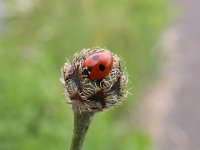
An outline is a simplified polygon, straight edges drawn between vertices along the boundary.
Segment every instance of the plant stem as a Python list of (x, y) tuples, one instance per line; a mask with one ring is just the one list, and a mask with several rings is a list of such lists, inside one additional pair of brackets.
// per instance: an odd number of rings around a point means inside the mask
[(86, 134), (93, 117), (95, 113), (93, 112), (81, 112), (75, 107), (73, 107), (74, 117), (74, 127), (72, 140), (70, 150), (81, 150), (84, 140)]

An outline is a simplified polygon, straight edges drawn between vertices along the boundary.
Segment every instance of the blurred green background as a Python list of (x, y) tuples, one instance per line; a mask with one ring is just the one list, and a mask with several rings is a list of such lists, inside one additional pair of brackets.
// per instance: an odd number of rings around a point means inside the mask
[(0, 141), (0, 150), (63, 150), (69, 148), (73, 125), (71, 106), (64, 103), (65, 99), (62, 86), (59, 80), (60, 76), (60, 70), (66, 59), (71, 57), (74, 53), (85, 48), (97, 46), (106, 47), (124, 58), (126, 67), (130, 77), (129, 92), (132, 93), (128, 98), (121, 106), (107, 112), (99, 113), (95, 117), (87, 136), (83, 150), (151, 150), (151, 138), (144, 129), (136, 129), (131, 124), (132, 120), (131, 113), (134, 105), (140, 105), (139, 98), (145, 89), (156, 76), (156, 71), (159, 65), (159, 56), (155, 50), (155, 45), (159, 38), (159, 35), (169, 19), (169, 7), (166, 0), (117, 0), (113, 1), (109, 0), (60, 0), (52, 1), (44, 0), (40, 1), (24, 0), (6, 0), (5, 2), (7, 9), (6, 19), (0, 33)]

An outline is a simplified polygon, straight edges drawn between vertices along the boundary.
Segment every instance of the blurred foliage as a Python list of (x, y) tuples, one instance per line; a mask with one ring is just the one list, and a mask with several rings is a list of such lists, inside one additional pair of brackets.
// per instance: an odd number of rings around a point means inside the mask
[(151, 146), (150, 137), (142, 130), (136, 130), (131, 124), (131, 114), (128, 113), (133, 107), (135, 100), (149, 82), (154, 77), (159, 58), (154, 49), (155, 42), (159, 37), (160, 32), (166, 24), (169, 17), (168, 12), (168, 6), (166, 0), (118, 0), (114, 1), (108, 0), (60, 0), (52, 1), (44, 0), (40, 1), (24, 0), (6, 0), (8, 11), (4, 29), (0, 39), (0, 136), (0, 149), (5, 150), (63, 150), (69, 148), (72, 131), (72, 115), (70, 106), (64, 103), (65, 99), (61, 83), (59, 82), (60, 70), (66, 58), (70, 58), (75, 52), (84, 48), (98, 46), (109, 48), (124, 58), (131, 82), (130, 85), (130, 92), (134, 94), (129, 96), (128, 100), (121, 106), (108, 112), (97, 114), (87, 136), (84, 146), (84, 150), (108, 150), (112, 149), (119, 150), (148, 150)]

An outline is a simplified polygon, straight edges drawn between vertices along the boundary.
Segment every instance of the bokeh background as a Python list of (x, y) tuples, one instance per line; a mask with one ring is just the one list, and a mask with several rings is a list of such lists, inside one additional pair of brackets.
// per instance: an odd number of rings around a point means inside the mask
[(156, 45), (160, 38), (162, 32), (169, 23), (171, 10), (166, 0), (117, 0), (113, 1), (109, 0), (58, 0), (54, 1), (42, 0), (7, 0), (5, 1), (1, 0), (0, 3), (0, 150), (63, 150), (69, 148), (73, 125), (73, 120), (71, 106), (64, 103), (65, 99), (62, 86), (59, 80), (60, 76), (60, 70), (66, 59), (71, 57), (74, 53), (84, 48), (97, 46), (106, 47), (124, 58), (126, 67), (130, 78), (130, 83), (128, 89), (130, 93), (127, 100), (121, 106), (107, 112), (100, 113), (96, 115), (87, 136), (83, 149), (88, 150), (147, 150), (152, 149), (152, 138), (145, 128), (135, 127), (133, 123), (134, 109), (142, 104), (140, 102), (142, 96), (145, 91), (158, 77), (158, 72), (160, 65), (161, 58)]

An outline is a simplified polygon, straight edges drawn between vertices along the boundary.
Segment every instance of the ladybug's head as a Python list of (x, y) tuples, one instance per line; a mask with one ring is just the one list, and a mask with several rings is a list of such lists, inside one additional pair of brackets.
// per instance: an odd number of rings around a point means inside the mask
[(89, 66), (84, 68), (83, 69), (82, 75), (84, 75), (89, 76), (92, 70), (92, 67)]

